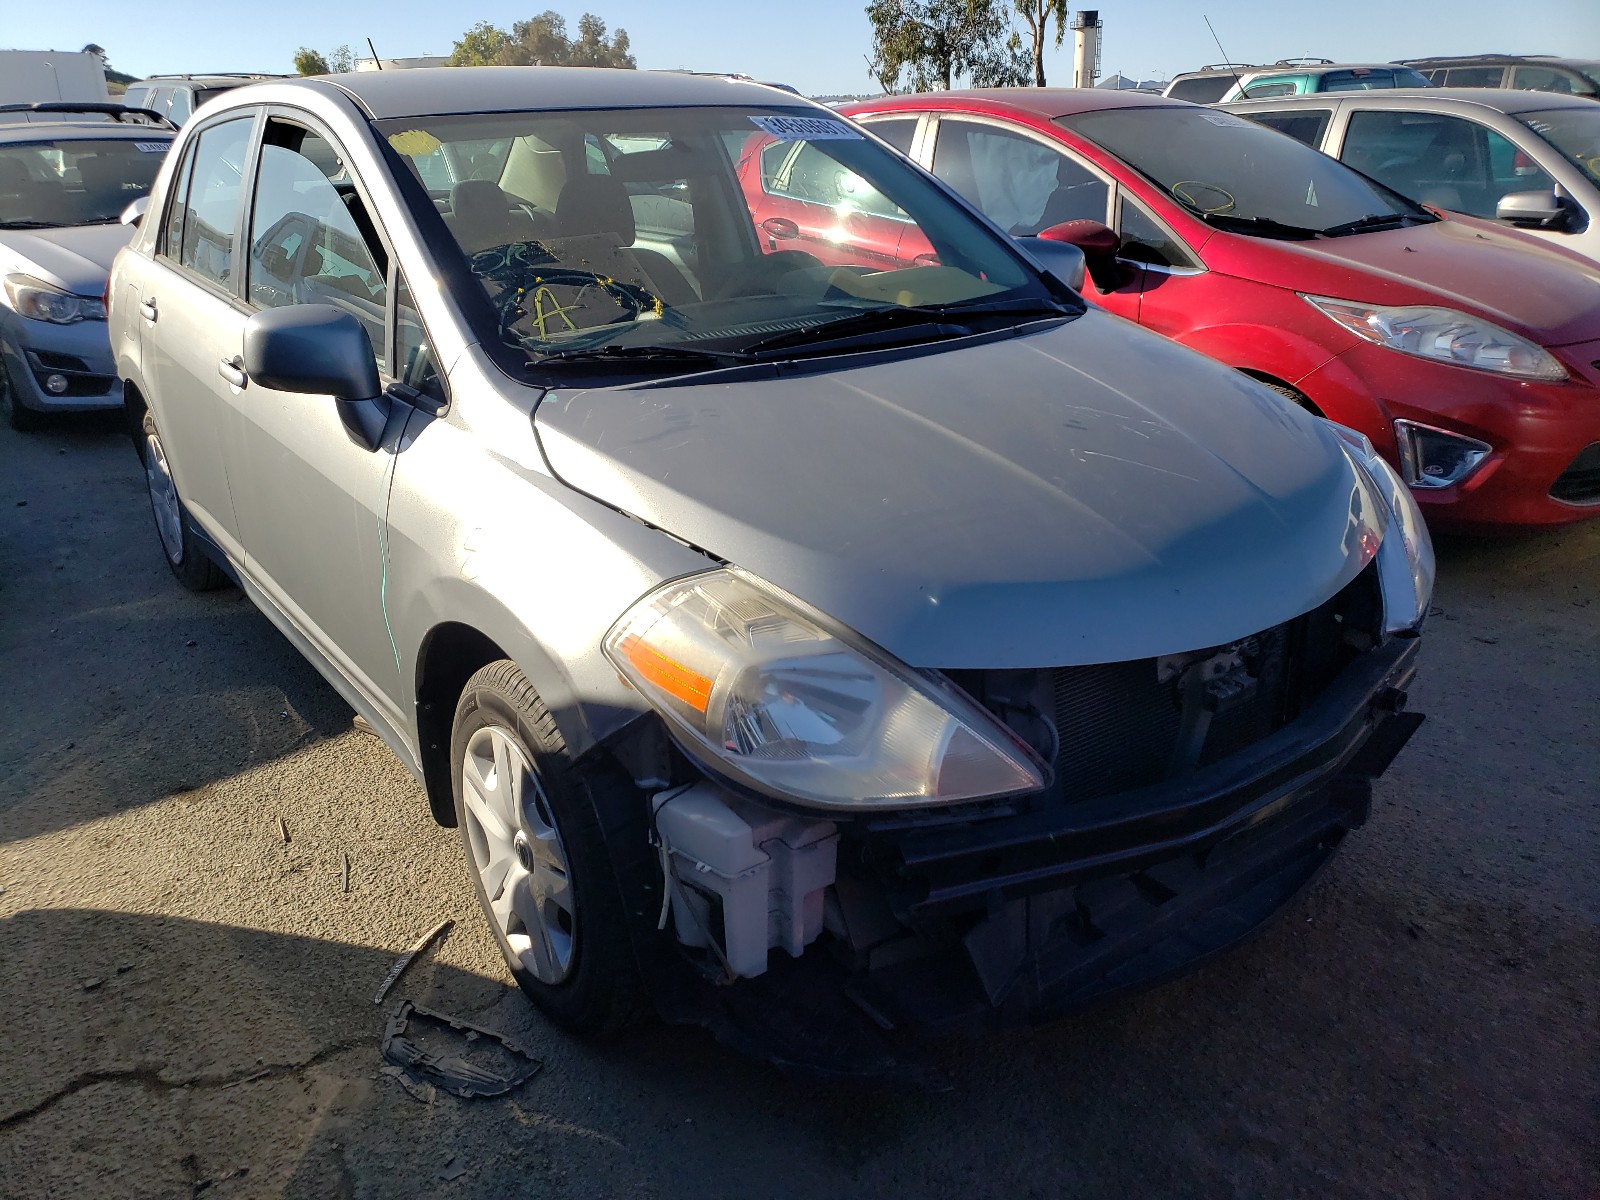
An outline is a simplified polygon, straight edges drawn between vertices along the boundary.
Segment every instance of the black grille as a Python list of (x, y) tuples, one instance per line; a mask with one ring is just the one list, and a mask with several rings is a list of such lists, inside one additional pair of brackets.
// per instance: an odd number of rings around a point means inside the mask
[[(1069, 801), (1090, 799), (1153, 784), (1233, 755), (1283, 727), (1316, 698), (1371, 638), (1379, 603), (1375, 568), (1371, 568), (1325, 605), (1292, 621), (1236, 643), (1166, 660), (1153, 659), (1054, 670), (1054, 718), (1060, 749), (1055, 765), (1061, 796)], [(1218, 655), (1235, 666), (1223, 674), (1210, 694), (1184, 674), (1218, 661)]]
[(1551, 488), (1549, 494), (1554, 499), (1570, 503), (1589, 503), (1600, 499), (1600, 441), (1590, 445), (1580, 452)]

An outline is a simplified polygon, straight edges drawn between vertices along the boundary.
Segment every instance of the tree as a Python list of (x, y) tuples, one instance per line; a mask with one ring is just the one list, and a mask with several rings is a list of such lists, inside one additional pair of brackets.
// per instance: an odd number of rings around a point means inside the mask
[(319, 52), (303, 46), (294, 54), (293, 63), (299, 75), (304, 76), (324, 75), (330, 73), (330, 68), (326, 57)]
[(354, 57), (348, 45), (341, 45), (326, 54), (303, 46), (298, 49), (293, 58), (293, 62), (297, 72), (302, 76), (307, 76), (349, 72), (354, 69)]
[(1046, 87), (1043, 59), (1047, 27), (1053, 17), (1055, 28), (1054, 45), (1057, 49), (1062, 45), (1069, 11), (1067, 0), (1013, 0), (1017, 12), (1022, 18), (1030, 34), (1032, 61), (1032, 80), (1035, 87)]
[(1014, 55), (1010, 54), (1008, 21), (994, 0), (870, 0), (866, 10), (874, 30), (873, 56), (869, 59), (869, 71), (889, 91), (898, 91), (903, 75), (913, 91), (951, 88), (958, 77), (988, 80), (1007, 76)]
[(565, 18), (551, 9), (523, 21), (515, 22), (509, 33), (487, 22), (479, 22), (456, 43), (450, 62), (455, 66), (498, 65), (560, 65), (635, 68), (637, 64), (631, 53), (629, 35), (621, 28), (609, 37), (605, 21), (591, 13), (586, 13), (578, 20), (578, 37), (569, 39)]
[(485, 21), (481, 21), (470, 29), (455, 44), (449, 65), (463, 66), (513, 65), (508, 56), (512, 40), (505, 31)]

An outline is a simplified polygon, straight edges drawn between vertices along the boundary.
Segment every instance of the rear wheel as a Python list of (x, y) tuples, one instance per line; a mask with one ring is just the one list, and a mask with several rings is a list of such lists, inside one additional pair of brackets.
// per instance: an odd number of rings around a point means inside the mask
[(148, 411), (143, 415), (141, 452), (153, 515), (165, 558), (173, 574), (186, 589), (198, 592), (212, 590), (226, 583), (226, 576), (198, 545), (190, 529), (189, 516), (179, 496), (153, 415)]
[(473, 886), (500, 950), (520, 987), (555, 1022), (578, 1033), (605, 1034), (630, 1023), (642, 1009), (642, 991), (616, 879), (590, 794), (600, 784), (568, 760), (564, 742), (543, 702), (514, 663), (504, 660), (485, 666), (469, 680), (457, 705), (451, 742), (452, 780), (457, 820)]

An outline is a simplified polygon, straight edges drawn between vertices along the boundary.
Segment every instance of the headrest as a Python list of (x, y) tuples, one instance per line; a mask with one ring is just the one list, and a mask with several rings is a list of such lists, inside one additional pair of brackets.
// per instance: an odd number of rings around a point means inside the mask
[(632, 245), (636, 235), (634, 215), (628, 192), (622, 183), (612, 177), (603, 175), (579, 175), (569, 179), (563, 187), (557, 202), (556, 217), (562, 236), (568, 237), (602, 233), (616, 235), (621, 245)]
[(503, 223), (508, 219), (509, 207), (506, 195), (496, 183), (490, 180), (466, 180), (452, 186), (450, 197), (452, 214), (470, 224)]

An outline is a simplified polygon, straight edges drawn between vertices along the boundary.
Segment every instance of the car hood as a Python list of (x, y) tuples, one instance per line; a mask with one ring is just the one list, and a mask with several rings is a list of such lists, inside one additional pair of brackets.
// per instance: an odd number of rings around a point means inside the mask
[(1545, 242), (1485, 221), (1455, 215), (1432, 224), (1304, 242), (1278, 242), (1218, 231), (1202, 251), (1212, 269), (1295, 291), (1369, 303), (1438, 304), (1477, 314), (1543, 345), (1556, 346), (1600, 339), (1600, 266)]
[(0, 271), (26, 273), (75, 294), (97, 297), (103, 293), (115, 254), (130, 242), (136, 230), (134, 226), (113, 223), (41, 230), (0, 231)]
[(916, 666), (948, 668), (1040, 667), (1133, 659), (1227, 643), (1290, 619), (1333, 595), (1370, 559), (1387, 517), (1326, 426), (1232, 371), (1109, 315), (1094, 313), (1046, 332), (803, 375), (551, 393), (537, 407), (534, 424), (551, 468), (566, 483), (780, 586)]

